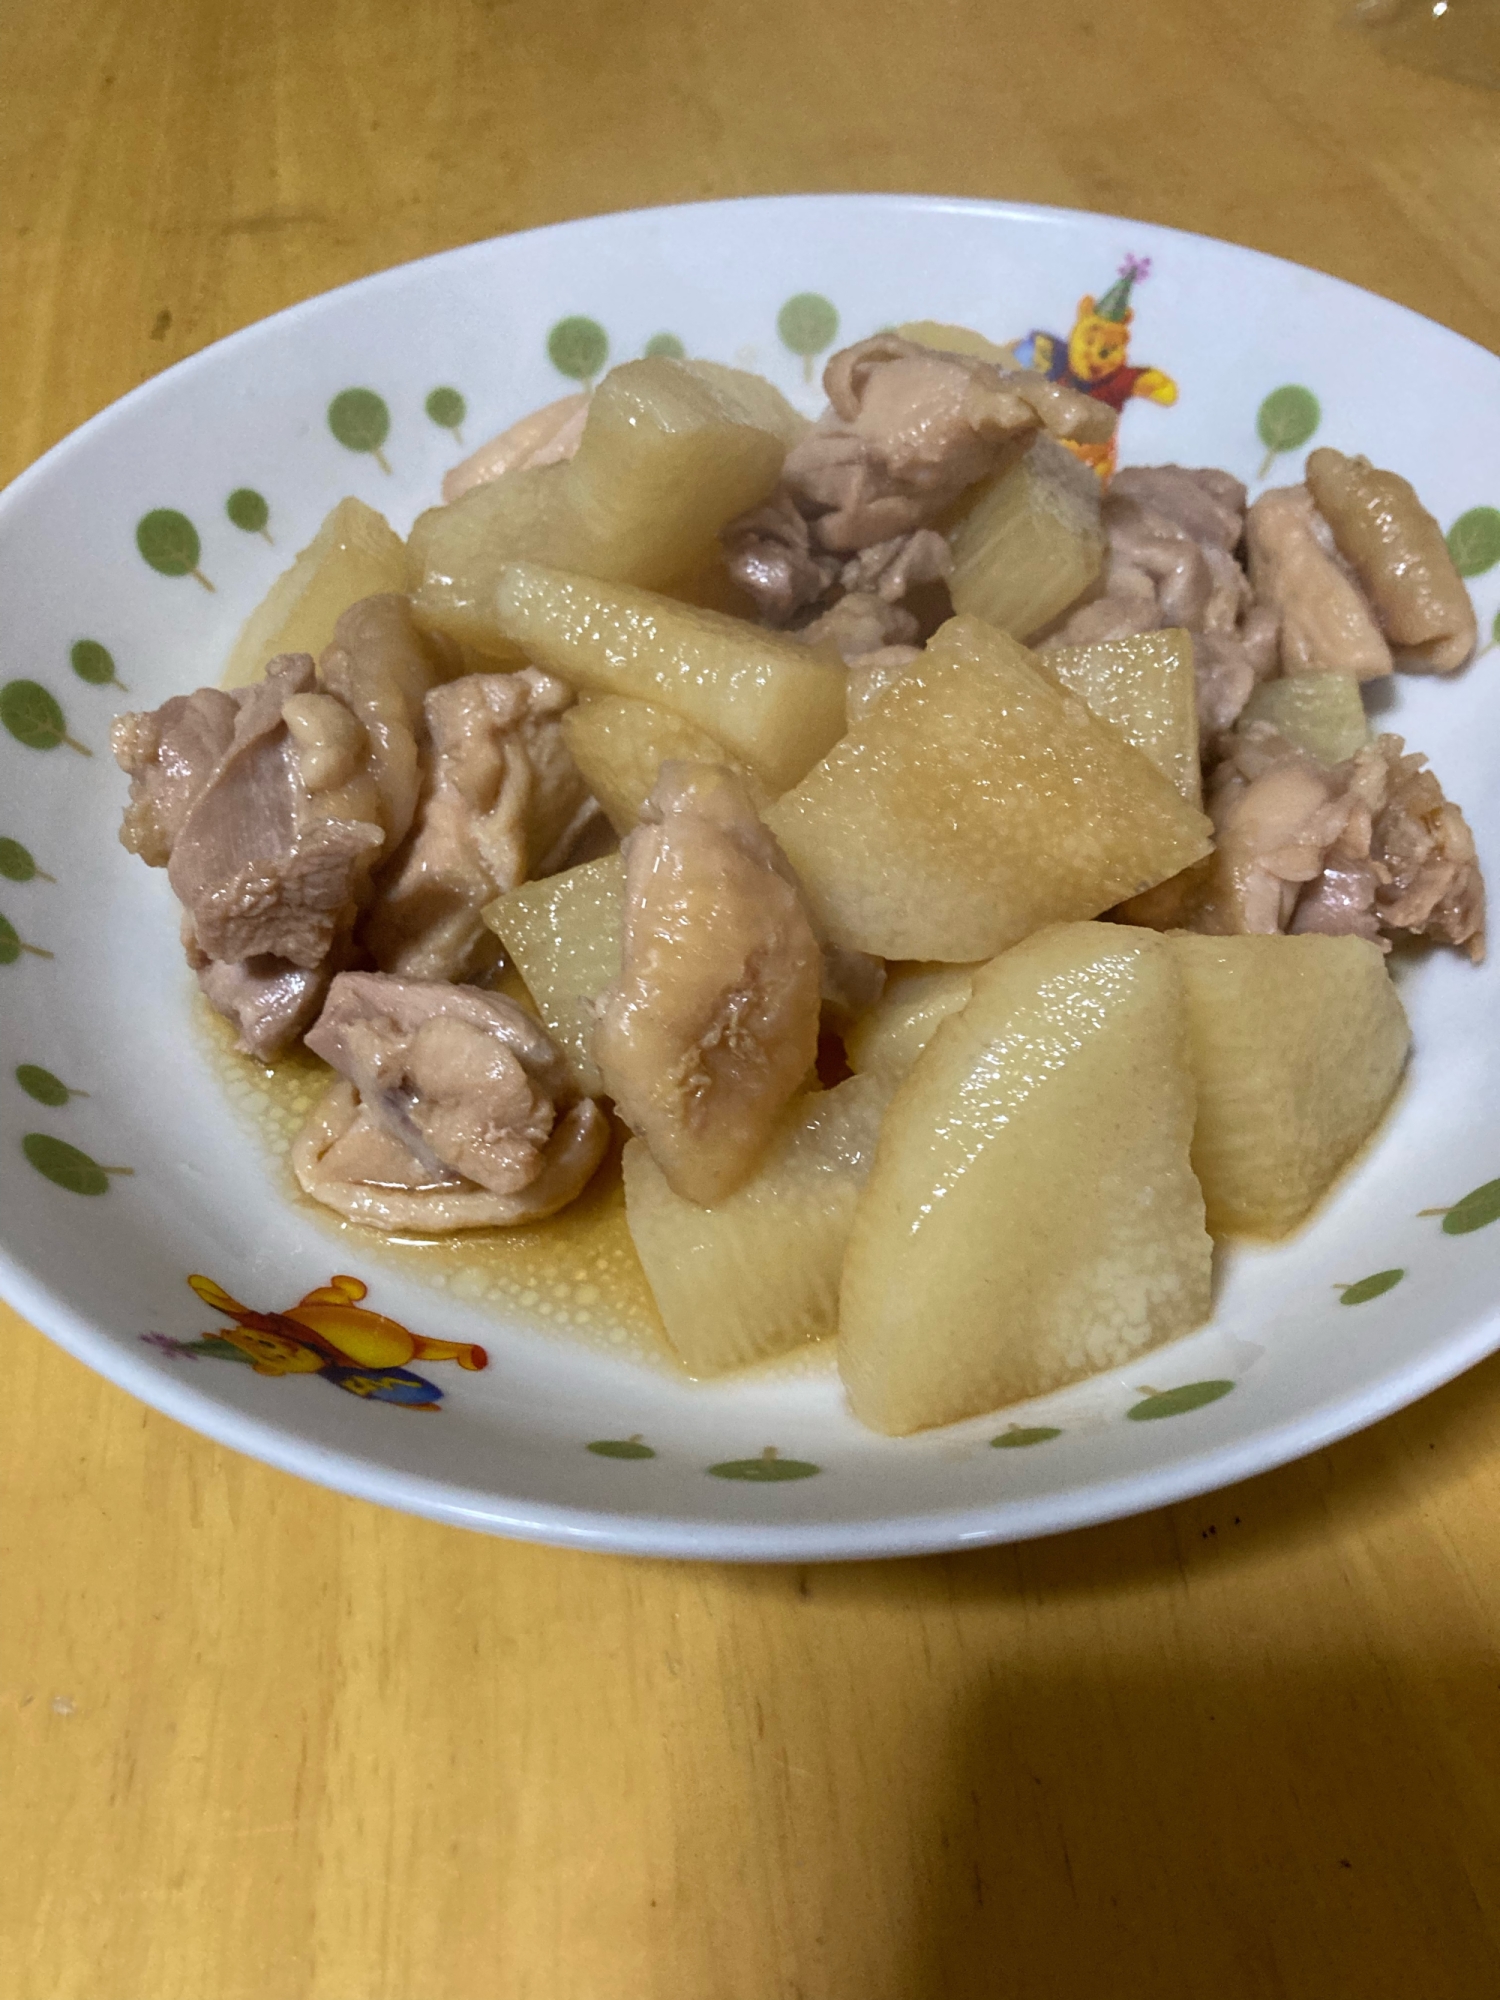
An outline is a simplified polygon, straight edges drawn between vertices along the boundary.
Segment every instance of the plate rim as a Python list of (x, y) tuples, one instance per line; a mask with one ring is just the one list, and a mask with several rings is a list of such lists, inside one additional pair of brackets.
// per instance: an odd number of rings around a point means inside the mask
[[(156, 1368), (67, 1302), (0, 1241), (0, 1294), (40, 1333), (124, 1392), (212, 1441), (330, 1490), (425, 1518), (507, 1538), (604, 1553), (741, 1563), (849, 1561), (913, 1557), (1040, 1538), (1128, 1517), (1209, 1493), (1304, 1457), (1418, 1401), (1500, 1349), (1500, 1309), (1478, 1318), (1439, 1347), (1388, 1369), (1355, 1394), (1341, 1393), (1237, 1441), (1215, 1445), (1162, 1465), (1041, 1496), (1002, 1496), (977, 1505), (836, 1522), (709, 1520), (661, 1510), (626, 1513), (579, 1504), (501, 1500), (476, 1488), (390, 1467), (377, 1457), (309, 1440), (287, 1425), (243, 1412)], [(1491, 349), (1389, 295), (1270, 252), (1152, 220), (1055, 205), (902, 192), (827, 191), (738, 197), (601, 211), (471, 241), (391, 265), (302, 299), (224, 335), (117, 397), (51, 446), (0, 490), (0, 531), (31, 490), (120, 417), (273, 331), (284, 331), (353, 295), (372, 294), (428, 269), (478, 263), (504, 245), (580, 235), (634, 218), (855, 207), (909, 214), (960, 214), (991, 223), (1133, 230), (1303, 274), (1474, 351), (1495, 364)]]

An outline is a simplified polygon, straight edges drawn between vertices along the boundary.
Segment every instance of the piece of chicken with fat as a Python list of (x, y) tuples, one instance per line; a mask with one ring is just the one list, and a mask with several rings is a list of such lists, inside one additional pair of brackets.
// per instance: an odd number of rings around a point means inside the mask
[(1392, 657), (1369, 604), (1346, 565), (1339, 560), (1332, 537), (1306, 485), (1266, 490), (1251, 506), (1245, 522), (1249, 577), (1259, 600), (1274, 607), (1279, 621), (1279, 663), (1283, 675), (1336, 671), (1362, 681), (1391, 673)]
[(596, 810), (564, 740), (558, 722), (575, 697), (567, 684), (533, 667), (516, 672), (469, 675), (432, 690), (424, 702), (431, 761), (411, 835), (380, 878), (361, 930), (362, 941), (382, 971), (413, 979), (472, 980), (494, 963), (499, 948), (480, 913), (497, 895), (559, 865), (578, 833)]
[[(554, 1210), (580, 1191), (608, 1145), (608, 1122), (593, 1100), (574, 1101), (566, 1065), (547, 1032), (512, 1001), (476, 988), (353, 972), (339, 975), (306, 1045), (337, 1069), (354, 1098), (335, 1092), (311, 1119), (294, 1161), (305, 1191), (348, 1214), (371, 1221), (384, 1191), (401, 1190), (397, 1204), (410, 1227), (417, 1198), (427, 1201), (426, 1228), (438, 1229), (530, 1220)], [(444, 1213), (468, 1219), (443, 1222)]]

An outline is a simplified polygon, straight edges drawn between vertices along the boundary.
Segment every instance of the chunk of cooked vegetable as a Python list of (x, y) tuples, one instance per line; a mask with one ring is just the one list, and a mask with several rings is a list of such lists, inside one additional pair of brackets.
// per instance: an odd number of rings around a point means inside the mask
[(1123, 1363), (1200, 1323), (1210, 1311), (1211, 1248), (1200, 1191), (1189, 1162), (1194, 1105), (1180, 980), (1164, 941), (1104, 924), (1049, 927), (977, 972), (969, 1005), (942, 1024), (887, 1110), (869, 1180), (859, 1198), (842, 1278), (839, 1364), (855, 1415), (878, 1430), (900, 1435), (985, 1412)]
[(1105, 537), (1101, 521), (1101, 490), (1096, 475), (1060, 443), (1046, 435), (1038, 436), (1023, 456), (980, 488), (950, 532), (953, 564), (948, 586), (956, 610), (981, 619), (1026, 640), (1054, 621), (1094, 582), (1103, 567)]
[(674, 1193), (641, 1139), (628, 1142), (623, 1161), (628, 1226), (670, 1339), (692, 1374), (708, 1375), (759, 1360), (835, 1332), (840, 1271), (859, 1188), (869, 1168), (888, 1088), (878, 1077), (854, 1077), (828, 1091), (804, 1095), (790, 1103), (754, 1176), (733, 1194), (707, 1208)]
[(892, 967), (880, 999), (856, 1020), (843, 1036), (848, 1065), (857, 1073), (874, 1072), (895, 1081), (906, 1075), (943, 1021), (966, 1006), (972, 992), (975, 966), (919, 964)]
[(1018, 642), (970, 617), (948, 622), (863, 721), (765, 815), (804, 884), (816, 919), (832, 942), (888, 958), (966, 963), (992, 956), (1047, 923), (1093, 916), (1186, 867), (1210, 849), (1210, 824), (1144, 756), (1044, 674)]
[(525, 884), (496, 899), (484, 912), (485, 922), (498, 934), (521, 976), (538, 1014), (567, 1058), (580, 1095), (593, 1096), (603, 1091), (603, 1081), (592, 1051), (596, 1000), (619, 976), (623, 930), (624, 863), (616, 854)]
[(576, 705), (562, 719), (563, 736), (585, 782), (619, 834), (626, 835), (640, 820), (642, 807), (656, 783), (662, 762), (673, 759), (725, 764), (743, 777), (758, 809), (768, 803), (766, 792), (748, 769), (738, 764), (716, 739), (666, 708), (630, 697), (595, 696)]
[(612, 369), (592, 398), (577, 455), (565, 463), (509, 473), (419, 517), (409, 540), (410, 577), (417, 616), (455, 637), (495, 652), (507, 637), (493, 621), (494, 589), (508, 563), (541, 560), (598, 578), (662, 588), (699, 570), (715, 553), (717, 534), (728, 521), (766, 497), (775, 484), (789, 439), (801, 421), (770, 384), (736, 371), (654, 357)]
[(1329, 766), (1351, 757), (1369, 741), (1369, 726), (1357, 680), (1347, 675), (1325, 672), (1281, 677), (1258, 686), (1242, 713), (1242, 722), (1270, 722), (1290, 743)]
[(341, 613), (363, 598), (406, 589), (405, 545), (380, 513), (354, 497), (342, 499), (327, 516), (315, 537), (285, 570), (244, 625), (226, 664), (221, 684), (227, 688), (243, 687), (260, 678), (268, 661), (281, 653), (309, 653), (316, 660), (332, 639)]
[(528, 563), (510, 566), (500, 577), (494, 594), (495, 628), (500, 634), (578, 689), (638, 699), (669, 710), (721, 744), (774, 794), (797, 782), (843, 733), (846, 672), (841, 662), (782, 634), (650, 592)]
[(1211, 1231), (1277, 1238), (1302, 1221), (1371, 1133), (1392, 1099), (1411, 1041), (1405, 1013), (1378, 946), (1360, 938), (1313, 935), (1213, 937), (1178, 933), (1166, 939), (1183, 977), (1198, 1105), (1192, 1160), (1203, 1187)]
[(1191, 805), (1202, 804), (1197, 693), (1192, 635), (1178, 627), (1087, 644), (1048, 648), (1035, 656), (1042, 669), (1084, 700), (1095, 714), (1111, 724), (1173, 783)]

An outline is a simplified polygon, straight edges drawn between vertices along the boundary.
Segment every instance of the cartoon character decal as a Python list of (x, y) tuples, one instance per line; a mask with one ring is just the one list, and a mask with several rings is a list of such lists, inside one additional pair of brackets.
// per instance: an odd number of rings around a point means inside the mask
[[(1074, 324), (1066, 339), (1036, 328), (1014, 346), (1021, 364), (1122, 411), (1128, 400), (1139, 398), (1170, 406), (1178, 400), (1177, 384), (1159, 368), (1130, 366), (1127, 359), (1133, 311), (1130, 301), (1133, 285), (1149, 276), (1150, 260), (1126, 255), (1114, 284), (1097, 301), (1089, 294), (1080, 299)], [(1107, 445), (1069, 445), (1106, 482), (1115, 465), (1116, 445), (1113, 439)]]
[(393, 1320), (360, 1304), (369, 1289), (359, 1278), (338, 1274), (284, 1311), (261, 1312), (242, 1305), (212, 1279), (195, 1273), (187, 1281), (199, 1298), (232, 1321), (233, 1328), (203, 1335), (198, 1341), (180, 1341), (156, 1333), (141, 1337), (176, 1358), (210, 1357), (250, 1365), (260, 1375), (313, 1374), (349, 1394), (410, 1409), (436, 1409), (444, 1391), (404, 1365), (411, 1361), (454, 1361), (463, 1369), (477, 1371), (489, 1365), (485, 1349), (475, 1344), (432, 1339), (412, 1332)]

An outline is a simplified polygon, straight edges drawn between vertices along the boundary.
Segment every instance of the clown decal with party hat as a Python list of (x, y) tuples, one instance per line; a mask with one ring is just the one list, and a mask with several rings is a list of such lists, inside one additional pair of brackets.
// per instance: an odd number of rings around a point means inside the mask
[[(1169, 406), (1177, 401), (1177, 384), (1159, 368), (1129, 366), (1127, 358), (1133, 312), (1130, 302), (1133, 285), (1149, 276), (1150, 260), (1126, 255), (1114, 284), (1097, 301), (1089, 294), (1080, 299), (1074, 324), (1066, 339), (1036, 328), (1014, 346), (1018, 361), (1121, 412), (1129, 399), (1138, 398)], [(1106, 481), (1115, 466), (1115, 441), (1100, 445), (1069, 445), (1092, 468)]]

